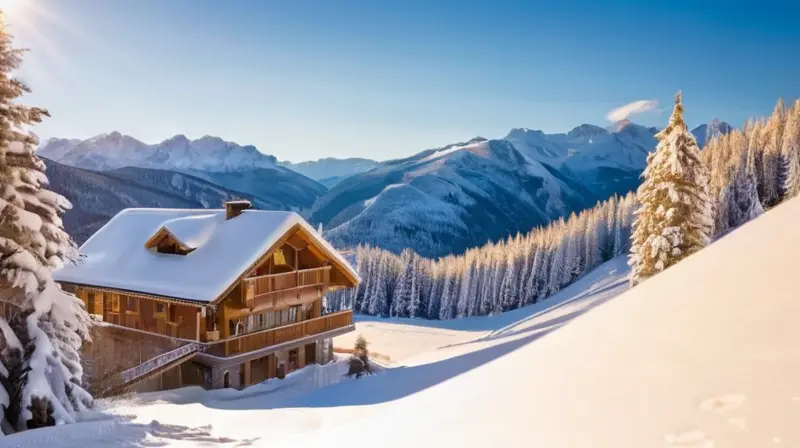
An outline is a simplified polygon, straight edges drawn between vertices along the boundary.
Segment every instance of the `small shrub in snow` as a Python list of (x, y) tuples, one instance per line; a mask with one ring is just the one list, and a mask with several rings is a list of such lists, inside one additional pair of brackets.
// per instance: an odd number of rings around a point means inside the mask
[(349, 360), (348, 376), (359, 378), (365, 374), (371, 374), (371, 370), (369, 362), (368, 342), (366, 340), (363, 335), (359, 335), (356, 340), (354, 347), (354, 355)]

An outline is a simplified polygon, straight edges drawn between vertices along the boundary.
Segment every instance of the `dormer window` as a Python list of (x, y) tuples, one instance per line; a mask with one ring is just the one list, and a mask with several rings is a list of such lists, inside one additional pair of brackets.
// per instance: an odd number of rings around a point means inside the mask
[(156, 252), (166, 254), (185, 255), (196, 249), (186, 245), (179, 240), (170, 232), (165, 228), (162, 227), (145, 245), (148, 249), (155, 249)]

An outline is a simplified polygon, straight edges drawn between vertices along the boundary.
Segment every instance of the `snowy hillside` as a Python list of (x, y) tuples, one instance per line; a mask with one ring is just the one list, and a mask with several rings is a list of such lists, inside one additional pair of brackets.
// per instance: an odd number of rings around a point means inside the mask
[[(388, 412), (416, 393), (424, 393), (472, 370), (484, 368), (510, 352), (554, 331), (617, 295), (627, 287), (627, 267), (621, 257), (605, 264), (568, 289), (548, 300), (501, 316), (467, 319), (442, 323), (409, 320), (358, 322), (358, 332), (365, 331), (374, 352), (384, 351), (399, 362), (388, 362), (392, 367), (375, 376), (356, 381), (343, 378), (346, 367), (341, 362), (307, 368), (291, 374), (284, 380), (273, 380), (239, 391), (229, 389), (209, 391), (193, 388), (137, 395), (112, 401), (99, 401), (99, 411), (86, 415), (84, 421), (75, 425), (25, 432), (0, 441), (16, 447), (35, 447), (50, 441), (67, 448), (82, 448), (150, 445), (163, 446), (268, 446), (293, 442), (301, 446), (322, 446), (326, 433), (337, 432), (339, 426), (351, 428)], [(324, 442), (325, 446), (349, 446), (348, 437), (337, 436)], [(337, 339), (335, 343), (351, 344), (351, 339)], [(431, 446), (424, 440), (419, 440), (414, 446)]]
[(594, 196), (578, 184), (565, 179), (534, 160), (526, 160), (508, 141), (478, 139), (423, 152), (407, 159), (385, 162), (376, 168), (345, 180), (319, 199), (313, 209), (312, 220), (325, 224), (327, 238), (340, 247), (352, 247), (364, 243), (377, 244), (386, 249), (399, 251), (409, 246), (422, 255), (433, 256), (456, 252), (542, 224), (576, 210), (582, 209), (596, 202)]
[[(582, 300), (592, 309), (579, 308), (582, 298), (472, 340), (464, 339), (405, 359), (402, 366), (365, 379), (341, 382), (307, 394), (270, 400), (268, 395), (242, 393), (224, 400), (135, 400), (113, 403), (97, 420), (76, 425), (36, 430), (6, 438), (8, 446), (39, 446), (50, 441), (69, 447), (128, 446), (143, 443), (171, 446), (246, 444), (259, 447), (293, 443), (303, 446), (351, 446), (354, 433), (389, 447), (424, 446), (519, 446), (617, 448), (663, 447), (686, 448), (795, 446), (800, 443), (800, 392), (797, 379), (800, 375), (799, 328), (795, 321), (800, 311), (795, 282), (800, 234), (794, 230), (800, 217), (800, 199), (790, 200), (675, 266), (612, 299), (591, 300), (614, 286), (599, 286)], [(108, 413), (120, 416), (109, 420)]]
[(257, 208), (273, 208), (276, 204), (264, 201), (254, 196), (226, 189), (198, 178), (181, 173), (171, 171), (136, 168), (125, 168), (108, 172), (95, 172), (60, 164), (49, 160), (45, 160), (50, 187), (54, 191), (64, 196), (72, 202), (74, 208), (65, 214), (63, 219), (66, 230), (79, 245), (83, 242), (123, 208), (134, 207), (199, 208), (217, 208), (226, 200), (245, 198), (251, 200)]
[(308, 161), (299, 163), (281, 162), (280, 165), (297, 172), (317, 181), (330, 188), (341, 181), (353, 175), (368, 171), (379, 165), (379, 163), (373, 160), (361, 158), (347, 158), (343, 159), (331, 158), (324, 158), (313, 161)]

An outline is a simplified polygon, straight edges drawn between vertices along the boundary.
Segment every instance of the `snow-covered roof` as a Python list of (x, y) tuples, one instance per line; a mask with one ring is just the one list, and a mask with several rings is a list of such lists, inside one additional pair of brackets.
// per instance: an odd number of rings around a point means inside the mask
[[(225, 210), (187, 209), (152, 209), (124, 209), (85, 242), (80, 250), (87, 257), (79, 266), (66, 266), (54, 272), (55, 281), (97, 286), (204, 302), (214, 301), (288, 231), (299, 224), (313, 238), (316, 245), (332, 255), (334, 263), (351, 277), (359, 280), (358, 275), (345, 259), (302, 218), (294, 212), (247, 210), (227, 221)], [(196, 249), (186, 255), (164, 254), (145, 247), (145, 243), (163, 228), (187, 246)]]
[(166, 230), (187, 247), (196, 248), (202, 245), (211, 237), (218, 222), (217, 216), (214, 213), (194, 216), (187, 216), (171, 219), (164, 222), (163, 227)]

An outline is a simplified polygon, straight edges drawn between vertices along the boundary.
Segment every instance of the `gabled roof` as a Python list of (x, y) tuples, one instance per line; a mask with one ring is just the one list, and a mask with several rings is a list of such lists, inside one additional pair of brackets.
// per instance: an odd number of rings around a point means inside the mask
[[(218, 298), (275, 245), (290, 230), (300, 227), (312, 238), (315, 245), (331, 256), (333, 263), (349, 277), (359, 281), (358, 275), (345, 259), (302, 218), (294, 212), (246, 210), (234, 218), (227, 220), (225, 210), (159, 209), (124, 209), (85, 242), (79, 250), (87, 257), (79, 266), (66, 266), (52, 273), (56, 281), (124, 290), (209, 303)], [(183, 244), (195, 249), (186, 255), (164, 254), (145, 247), (145, 243), (164, 229)]]

